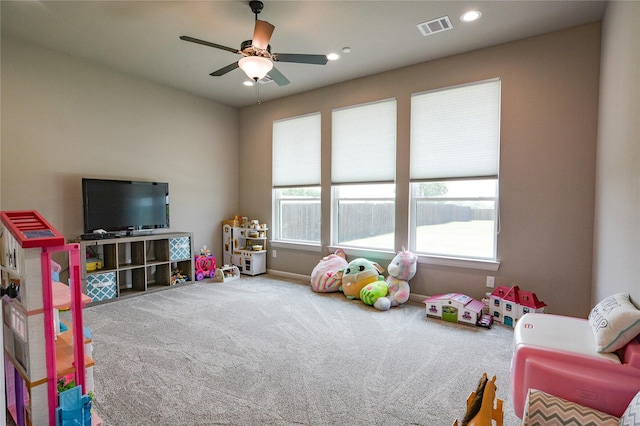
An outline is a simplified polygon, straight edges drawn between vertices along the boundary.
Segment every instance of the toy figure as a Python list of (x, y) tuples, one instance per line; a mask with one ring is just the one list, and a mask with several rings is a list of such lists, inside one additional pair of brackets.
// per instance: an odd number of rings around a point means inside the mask
[[(389, 304), (391, 307), (406, 303), (408, 301), (410, 294), (409, 280), (414, 277), (417, 269), (417, 256), (403, 248), (392, 260), (388, 267), (389, 276), (385, 279), (388, 287), (388, 294)], [(385, 301), (380, 301), (381, 305)]]
[(384, 277), (380, 275), (384, 270), (380, 265), (363, 258), (357, 258), (350, 262), (343, 271), (342, 276), (342, 291), (348, 299), (360, 299), (360, 293), (363, 287), (376, 281), (384, 281)]
[(389, 298), (385, 297), (388, 293), (388, 288), (385, 281), (378, 280), (363, 287), (360, 293), (360, 298), (365, 304), (373, 306), (379, 310), (386, 311), (391, 307)]
[(339, 291), (342, 284), (342, 271), (348, 264), (345, 253), (342, 249), (337, 249), (334, 253), (324, 257), (313, 270), (310, 278), (312, 290), (316, 292), (335, 292)]

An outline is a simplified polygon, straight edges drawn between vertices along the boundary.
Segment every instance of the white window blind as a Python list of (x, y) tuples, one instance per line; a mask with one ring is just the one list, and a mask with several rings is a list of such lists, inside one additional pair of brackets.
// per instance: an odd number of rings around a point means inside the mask
[(319, 185), (321, 181), (321, 113), (312, 114), (273, 122), (272, 183), (273, 187)]
[(396, 122), (396, 99), (392, 99), (335, 110), (332, 113), (332, 183), (391, 182), (395, 181)]
[(496, 79), (413, 95), (411, 101), (411, 123), (410, 178), (414, 181), (430, 179), (472, 177), (494, 177), (498, 175), (499, 159), (500, 95), (500, 81)]

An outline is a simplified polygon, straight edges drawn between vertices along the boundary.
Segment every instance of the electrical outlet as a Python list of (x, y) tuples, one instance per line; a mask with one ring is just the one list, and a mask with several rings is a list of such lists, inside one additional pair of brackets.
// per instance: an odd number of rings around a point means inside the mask
[(493, 276), (487, 276), (486, 285), (486, 286), (490, 288), (494, 288), (495, 281), (495, 277)]
[(272, 257), (275, 258), (276, 258), (277, 252), (276, 250), (271, 250), (272, 254)]

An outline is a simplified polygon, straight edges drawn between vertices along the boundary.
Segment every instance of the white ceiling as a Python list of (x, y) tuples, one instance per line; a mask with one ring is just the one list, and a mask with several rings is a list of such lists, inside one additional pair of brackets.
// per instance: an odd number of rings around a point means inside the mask
[[(324, 66), (292, 63), (277, 63), (276, 67), (290, 80), (291, 84), (281, 87), (272, 82), (260, 85), (260, 100), (265, 101), (393, 69), (595, 21), (602, 19), (606, 5), (603, 1), (303, 1), (264, 1), (264, 9), (258, 17), (276, 26), (270, 43), (273, 52), (323, 54), (338, 52), (347, 45), (353, 51)], [(240, 56), (233, 53), (179, 40), (179, 36), (186, 35), (238, 49), (241, 42), (252, 38), (255, 17), (246, 0), (221, 1), (0, 1), (1, 36), (21, 39), (113, 68), (122, 72), (174, 87), (236, 107), (254, 104), (257, 99), (255, 88), (241, 85), (248, 78), (238, 69), (220, 77), (212, 77), (208, 74), (238, 60)], [(415, 25), (447, 15), (454, 29), (424, 37)], [(460, 14), (470, 9), (479, 9), (483, 15), (479, 21), (466, 24), (460, 21)]]

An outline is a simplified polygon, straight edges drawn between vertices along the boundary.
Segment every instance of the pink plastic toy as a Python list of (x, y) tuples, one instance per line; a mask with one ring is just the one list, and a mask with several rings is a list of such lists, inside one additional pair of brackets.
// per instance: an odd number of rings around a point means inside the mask
[(522, 290), (515, 284), (510, 287), (506, 286), (499, 286), (489, 295), (490, 303), (490, 312), (495, 321), (501, 322), (506, 325), (513, 327), (516, 324), (517, 320), (527, 313), (542, 313), (546, 312), (546, 304), (538, 299), (534, 292)]
[(522, 419), (528, 389), (537, 389), (568, 400), (620, 417), (634, 396), (640, 389), (640, 341), (636, 338), (626, 345), (620, 357), (613, 353), (598, 353), (591, 327), (586, 319), (547, 314), (527, 313), (517, 322), (514, 331), (514, 350), (511, 368), (512, 384), (515, 414)]
[(432, 296), (424, 300), (426, 308), (426, 317), (437, 318), (450, 322), (471, 325), (475, 326), (479, 320), (484, 307), (484, 303), (469, 296), (459, 293), (449, 293), (445, 294)]
[(216, 258), (212, 255), (195, 255), (195, 275), (196, 281), (200, 281), (207, 277), (214, 278), (216, 269)]

